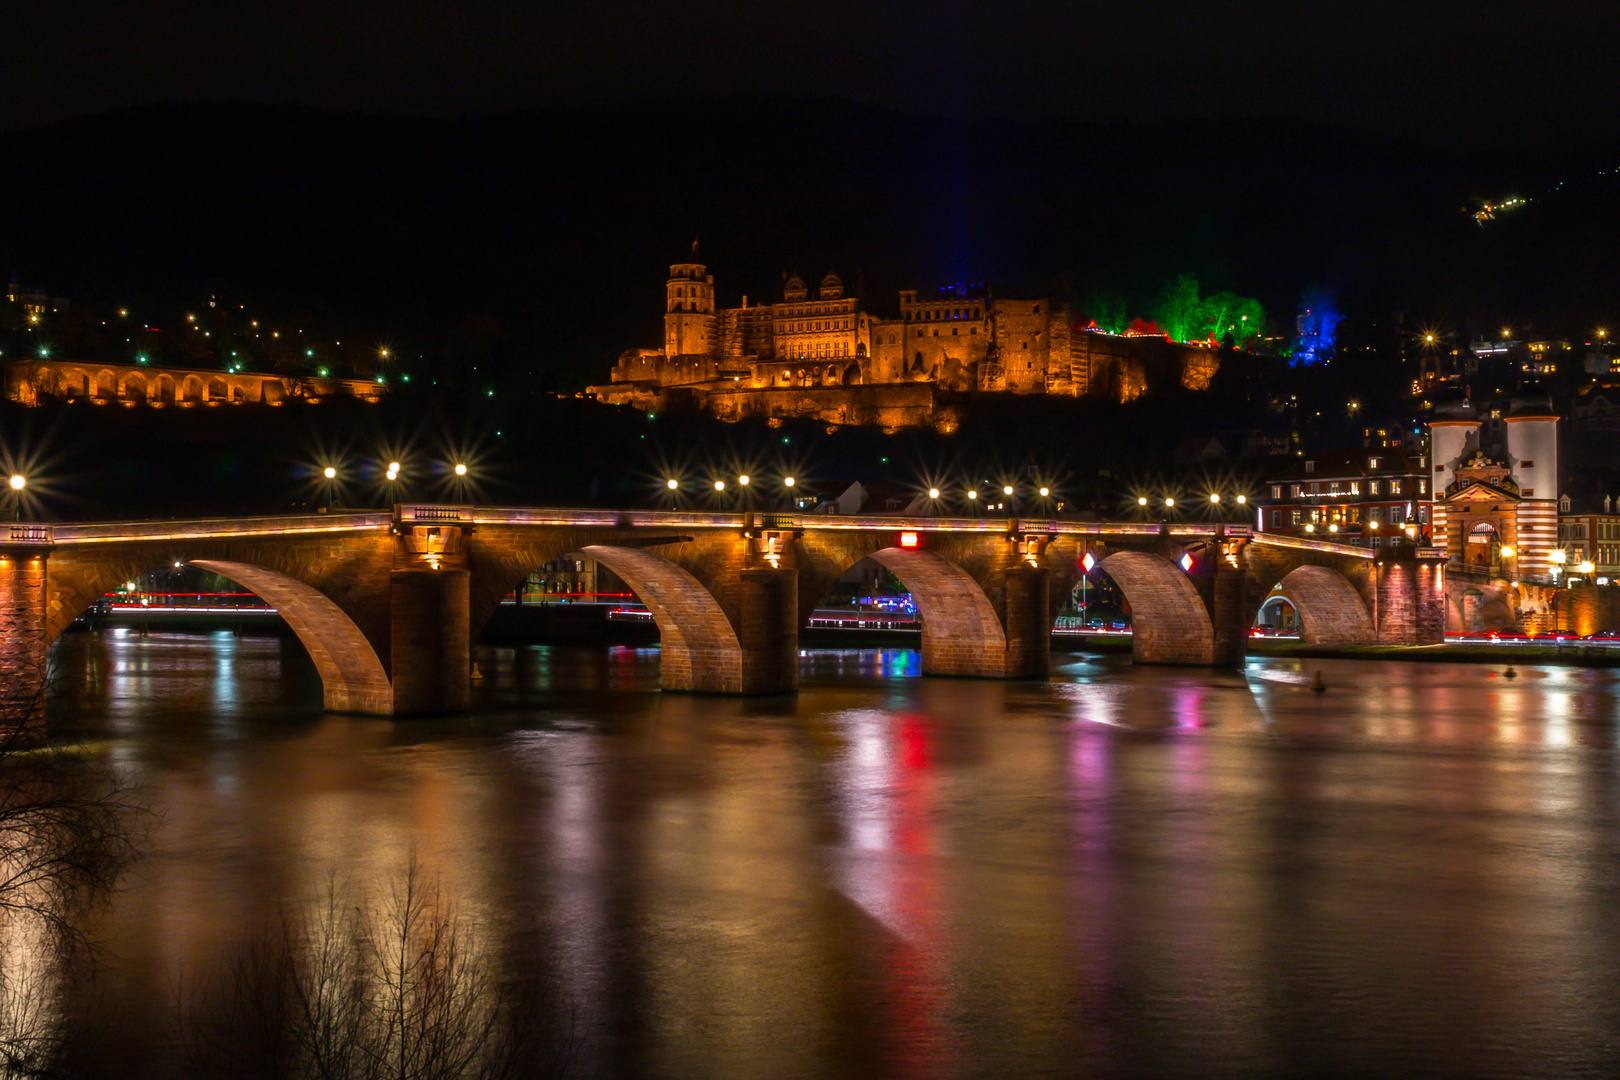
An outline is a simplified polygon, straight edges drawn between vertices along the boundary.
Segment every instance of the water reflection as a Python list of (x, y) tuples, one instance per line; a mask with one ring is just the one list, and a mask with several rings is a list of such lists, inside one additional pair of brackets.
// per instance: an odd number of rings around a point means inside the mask
[(59, 738), (104, 748), (163, 814), (149, 853), (104, 918), (103, 1029), (127, 1076), (162, 1075), (170, 1058), (161, 1022), (177, 965), (216, 950), (263, 913), (319, 895), (333, 873), (377, 889), (414, 853), (494, 941), (540, 943), (537, 964), (575, 1002), (591, 1060), (614, 1076), (1609, 1074), (1620, 1065), (1620, 1010), (1611, 1004), (1620, 966), (1615, 731), (1620, 693), (1613, 671), (1522, 669), (1517, 680), (1474, 665), (1255, 660), (1241, 673), (1132, 667), (1125, 657), (1061, 657), (1051, 684), (922, 679), (911, 650), (806, 650), (799, 697), (745, 700), (659, 694), (656, 649), (481, 649), (473, 716), (403, 723), (322, 714), (315, 674), (293, 641), (99, 635), (64, 640), (57, 657), (81, 679), (51, 720)]

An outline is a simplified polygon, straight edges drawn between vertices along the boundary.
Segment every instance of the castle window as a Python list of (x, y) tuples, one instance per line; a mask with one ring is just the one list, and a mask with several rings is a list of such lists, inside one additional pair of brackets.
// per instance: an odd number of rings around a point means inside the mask
[(1041, 309), (1039, 304), (1035, 304), (1033, 308), (1033, 314), (1040, 314)]
[(970, 327), (970, 335), (977, 335), (977, 327)]
[(923, 331), (920, 327), (916, 332), (916, 337), (923, 337)]
[(957, 327), (952, 327), (952, 336), (959, 336), (961, 330)]
[(1521, 461), (1520, 464), (1521, 468), (1533, 468), (1535, 464), (1534, 460), (1525, 459)]

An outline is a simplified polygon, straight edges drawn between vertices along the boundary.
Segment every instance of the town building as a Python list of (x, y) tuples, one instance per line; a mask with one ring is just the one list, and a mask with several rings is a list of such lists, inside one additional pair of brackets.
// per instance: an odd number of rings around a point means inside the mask
[(1256, 527), (1258, 531), (1319, 538), (1377, 548), (1394, 545), (1397, 541), (1425, 542), (1430, 529), (1430, 480), (1424, 455), (1410, 456), (1400, 447), (1378, 447), (1322, 453), (1299, 458), (1268, 480), (1256, 502)]
[(1172, 343), (1162, 336), (1130, 336), (1072, 327), (1067, 304), (1053, 298), (1012, 298), (980, 285), (955, 285), (932, 292), (901, 290), (893, 318), (866, 309), (833, 272), (824, 276), (813, 291), (797, 273), (786, 279), (779, 302), (717, 307), (715, 279), (703, 263), (672, 264), (667, 281), (662, 348), (628, 350), (619, 357), (608, 384), (590, 388), (602, 400), (658, 412), (685, 402), (729, 421), (749, 416), (810, 416), (835, 424), (876, 424), (889, 428), (926, 424), (950, 431), (956, 417), (945, 396), (996, 392), (1076, 396), (1105, 395), (1125, 402), (1160, 384), (1206, 389), (1220, 362), (1214, 346)]
[[(1588, 577), (1597, 585), (1608, 585), (1620, 581), (1620, 501), (1610, 494), (1578, 498), (1565, 494), (1559, 499), (1558, 542), (1565, 555), (1561, 566), (1565, 577)], [(1580, 568), (1589, 561), (1594, 565), (1590, 574), (1583, 574)]]

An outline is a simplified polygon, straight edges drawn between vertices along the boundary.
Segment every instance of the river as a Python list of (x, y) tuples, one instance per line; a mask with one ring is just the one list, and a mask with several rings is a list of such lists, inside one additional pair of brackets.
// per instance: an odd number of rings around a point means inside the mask
[(105, 633), (67, 636), (53, 653), (68, 690), (51, 711), (52, 741), (87, 746), (125, 775), (154, 814), (139, 858), (93, 929), (104, 945), (87, 1013), (109, 1075), (168, 1076), (177, 987), (273, 911), (315, 901), (330, 884), (382, 892), (413, 858), (490, 941), (529, 940), (572, 1014), (584, 1064), (611, 1077), (1616, 1076), (1620, 1062), (1620, 678), (1607, 670), (1428, 663), (1253, 660), (1240, 672), (1133, 667), (1125, 656), (1059, 655), (1049, 684), (922, 679), (914, 650), (807, 650), (797, 698), (743, 700), (659, 694), (656, 648), (481, 648), (473, 716), (404, 722), (323, 714), (314, 667), (290, 638)]

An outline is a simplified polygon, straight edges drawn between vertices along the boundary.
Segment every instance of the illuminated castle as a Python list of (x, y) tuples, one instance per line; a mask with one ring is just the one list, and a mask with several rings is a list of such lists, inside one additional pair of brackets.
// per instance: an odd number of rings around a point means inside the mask
[(1002, 298), (981, 286), (951, 286), (930, 295), (900, 291), (897, 319), (866, 312), (833, 272), (823, 277), (813, 294), (797, 273), (785, 281), (780, 302), (716, 308), (714, 278), (701, 263), (672, 264), (666, 286), (663, 348), (625, 351), (614, 366), (610, 384), (591, 388), (600, 399), (657, 412), (683, 400), (722, 418), (809, 416), (835, 423), (953, 426), (955, 414), (940, 396), (995, 392), (1081, 396), (1096, 394), (1127, 402), (1159, 384), (1205, 389), (1219, 362), (1210, 348), (1172, 343), (1161, 337), (1126, 337), (1071, 327), (1067, 306), (1058, 300)]

